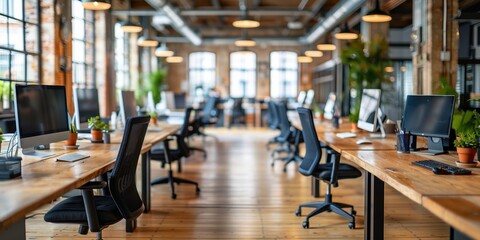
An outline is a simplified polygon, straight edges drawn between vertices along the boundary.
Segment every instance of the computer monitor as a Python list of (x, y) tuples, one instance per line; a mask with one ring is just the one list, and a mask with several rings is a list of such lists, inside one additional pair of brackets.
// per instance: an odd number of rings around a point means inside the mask
[(313, 89), (309, 89), (311, 90), (308, 90), (306, 96), (304, 104), (304, 107), (309, 108), (310, 108), (310, 107), (314, 100), (314, 96), (315, 92)]
[(147, 99), (146, 110), (148, 112), (152, 112), (156, 111), (156, 108), (152, 92), (150, 90), (147, 95)]
[(455, 97), (450, 95), (408, 95), (406, 101), (402, 125), (404, 132), (417, 136), (428, 137), (428, 153), (433, 154), (438, 154), (446, 152), (443, 147), (442, 138), (447, 138), (449, 137), (455, 103)]
[(302, 107), (305, 102), (306, 96), (307, 95), (305, 91), (300, 91), (297, 98), (297, 105), (298, 107)]
[(327, 119), (331, 120), (333, 117), (335, 111), (336, 95), (334, 92), (330, 92), (328, 96), (327, 102), (325, 103), (324, 112), (324, 118)]
[(97, 89), (89, 89), (73, 88), (73, 100), (75, 109), (74, 118), (74, 122), (77, 128), (80, 132), (82, 131), (88, 130), (88, 122), (87, 122), (89, 118), (99, 116), (100, 114), (99, 102), (98, 91)]
[(123, 90), (119, 92), (120, 113), (120, 117), (123, 125), (124, 123), (125, 125), (127, 119), (130, 117), (137, 116), (137, 109), (135, 100), (135, 96), (133, 91), (127, 91)]
[[(377, 132), (377, 124), (381, 124), (381, 120), (378, 119), (379, 115), (378, 114), (378, 110), (380, 105), (381, 95), (381, 89), (364, 89), (362, 95), (359, 113), (358, 123), (358, 127), (367, 131), (372, 132)], [(385, 137), (385, 135), (383, 127), (379, 127), (382, 132), (382, 135), (371, 134), (371, 137)]]
[(16, 122), (16, 126), (19, 138), (19, 145), (22, 149), (23, 154), (41, 157), (53, 155), (52, 153), (40, 152), (33, 150), (37, 146), (44, 146), (47, 150), (50, 143), (68, 139), (69, 135), (69, 120), (66, 99), (66, 92), (64, 86), (34, 85), (22, 85), (16, 84), (14, 94), (14, 105)]

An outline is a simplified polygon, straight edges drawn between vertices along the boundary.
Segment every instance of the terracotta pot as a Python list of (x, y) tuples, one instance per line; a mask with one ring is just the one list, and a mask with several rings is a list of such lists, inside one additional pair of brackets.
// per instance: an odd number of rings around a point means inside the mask
[(91, 130), (92, 140), (93, 141), (102, 141), (103, 139), (102, 131), (100, 130)]
[(69, 133), (69, 138), (66, 142), (66, 145), (71, 146), (75, 146), (76, 144), (76, 142), (78, 137), (78, 133)]
[(477, 149), (475, 148), (465, 148), (457, 147), (457, 151), (459, 159), (459, 162), (466, 163), (472, 163), (474, 159)]
[(326, 120), (324, 119), (324, 115), (323, 114), (319, 114), (318, 118), (320, 122), (321, 121), (322, 121)]
[(157, 123), (157, 118), (153, 117), (150, 118), (150, 123), (155, 124)]
[(358, 124), (356, 123), (351, 123), (351, 131), (352, 133), (356, 133), (359, 132)]

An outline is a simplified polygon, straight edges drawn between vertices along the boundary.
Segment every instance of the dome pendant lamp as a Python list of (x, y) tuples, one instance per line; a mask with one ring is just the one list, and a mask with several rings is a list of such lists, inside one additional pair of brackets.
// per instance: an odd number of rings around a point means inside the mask
[(82, 6), (87, 10), (92, 10), (96, 11), (107, 10), (111, 8), (111, 4), (109, 3), (105, 0), (83, 0), (82, 2)]
[(131, 19), (130, 11), (131, 7), (131, 1), (129, 1), (127, 21), (121, 23), (121, 28), (124, 32), (131, 33), (137, 33), (142, 31), (143, 29), (140, 25), (132, 22)]
[(390, 22), (392, 19), (392, 17), (388, 14), (380, 9), (380, 5), (379, 0), (376, 0), (375, 8), (367, 13), (366, 15), (362, 16), (362, 20), (366, 22), (375, 23)]

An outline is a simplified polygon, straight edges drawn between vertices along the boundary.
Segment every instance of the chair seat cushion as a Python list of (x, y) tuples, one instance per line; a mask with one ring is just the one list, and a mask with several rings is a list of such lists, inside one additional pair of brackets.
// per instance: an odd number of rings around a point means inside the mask
[[(152, 149), (151, 152), (151, 160), (164, 161), (165, 159), (165, 153), (163, 149)], [(170, 149), (169, 152), (169, 160), (172, 162), (181, 158), (185, 156), (185, 154), (181, 151), (177, 149)]]
[[(88, 224), (87, 219), (85, 208), (82, 196), (75, 196), (67, 199), (61, 202), (56, 205), (49, 211), (45, 214), (44, 219), (45, 221), (55, 223), (65, 223)], [(100, 225), (105, 226), (113, 224), (119, 221), (123, 218), (112, 198), (108, 196), (94, 196), (95, 203)]]
[[(338, 179), (343, 179), (356, 178), (361, 176), (361, 172), (356, 168), (348, 164), (340, 164), (338, 170)], [(320, 164), (314, 171), (312, 175), (313, 176), (318, 179), (323, 180), (329, 181), (331, 178), (332, 168), (332, 164), (330, 163), (326, 163), (328, 164)]]

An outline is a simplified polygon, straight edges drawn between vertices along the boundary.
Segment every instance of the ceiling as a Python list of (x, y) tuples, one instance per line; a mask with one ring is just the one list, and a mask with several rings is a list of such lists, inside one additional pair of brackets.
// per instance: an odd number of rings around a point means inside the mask
[[(127, 14), (148, 17), (147, 21), (151, 23), (157, 30), (157, 35), (164, 41), (189, 41), (188, 35), (195, 35), (203, 42), (225, 42), (232, 41), (246, 35), (256, 40), (292, 42), (296, 43), (306, 41), (310, 43), (318, 40), (322, 36), (331, 31), (343, 21), (347, 21), (351, 27), (359, 24), (360, 8), (365, 5), (366, 0), (225, 0), (172, 0), (168, 1), (156, 0), (131, 0), (131, 11), (113, 11), (117, 15), (123, 15)], [(389, 25), (393, 28), (402, 28), (412, 24), (412, 0), (380, 0), (383, 9), (391, 13), (393, 20)], [(232, 22), (244, 13), (239, 9), (246, 9), (249, 17), (256, 19), (261, 23), (260, 27), (252, 29), (244, 30), (233, 27)], [(171, 20), (163, 9), (164, 4), (169, 5), (175, 14), (182, 20), (182, 24), (172, 24)], [(326, 20), (345, 11), (349, 13), (341, 16), (329, 25), (325, 25)], [(310, 36), (316, 30), (318, 31), (315, 36)], [(340, 9), (342, 5), (346, 5), (346, 9)], [(185, 29), (191, 32), (185, 34)], [(356, 6), (353, 2), (357, 2)]]

